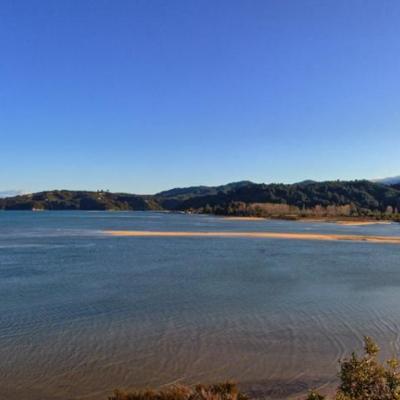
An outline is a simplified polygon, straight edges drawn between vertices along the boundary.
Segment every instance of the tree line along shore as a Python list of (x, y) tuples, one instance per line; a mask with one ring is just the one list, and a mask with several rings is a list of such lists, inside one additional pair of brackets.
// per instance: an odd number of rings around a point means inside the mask
[(149, 210), (212, 214), (236, 217), (282, 218), (287, 219), (363, 220), (379, 220), (400, 221), (400, 184), (390, 185), (363, 180), (355, 181), (304, 182), (295, 184), (258, 184), (247, 181), (236, 182), (220, 186), (198, 186), (183, 188), (177, 188), (151, 195), (140, 195), (125, 193), (112, 193), (106, 190), (90, 191), (56, 190), (21, 195), (0, 199), (0, 210), (107, 210), (112, 211)]

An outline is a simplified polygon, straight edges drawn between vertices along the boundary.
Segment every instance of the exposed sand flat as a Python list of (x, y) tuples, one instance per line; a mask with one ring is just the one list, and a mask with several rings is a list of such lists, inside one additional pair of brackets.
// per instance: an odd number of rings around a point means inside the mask
[(388, 225), (394, 223), (391, 221), (369, 220), (343, 220), (337, 219), (339, 220), (324, 218), (319, 219), (315, 218), (303, 218), (298, 220), (294, 222), (323, 223), (328, 223), (341, 225), (346, 226), (353, 226), (376, 225)]
[(237, 238), (257, 238), (280, 239), (305, 240), (324, 241), (352, 241), (359, 242), (382, 243), (400, 244), (400, 237), (390, 236), (351, 235), (333, 234), (305, 233), (292, 233), (270, 232), (221, 232), (215, 231), (211, 232), (187, 231), (115, 231), (110, 230), (104, 232), (112, 236), (127, 237), (214, 237)]
[[(354, 226), (375, 225), (387, 225), (392, 223), (392, 221), (367, 220), (338, 220), (326, 218), (302, 218), (297, 220), (292, 220), (295, 222), (323, 223), (332, 223), (340, 225), (349, 226)], [(241, 221), (263, 221), (270, 220), (269, 218), (259, 217), (241, 217), (231, 216), (229, 217), (223, 217), (224, 220)], [(285, 220), (284, 218), (281, 220)]]
[(335, 223), (340, 225), (353, 226), (373, 225), (388, 225), (392, 223), (391, 221), (336, 221)]
[(231, 220), (248, 221), (263, 221), (267, 220), (267, 218), (259, 217), (242, 217), (238, 216), (240, 217), (223, 217), (224, 220)]

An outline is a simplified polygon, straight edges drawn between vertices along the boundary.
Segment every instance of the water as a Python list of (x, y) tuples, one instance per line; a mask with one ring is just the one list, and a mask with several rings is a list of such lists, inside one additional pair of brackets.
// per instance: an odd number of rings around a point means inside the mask
[(207, 382), (233, 379), (257, 396), (272, 398), (299, 397), (310, 387), (320, 387), (329, 392), (336, 384), (337, 360), (355, 349), (361, 349), (363, 334), (372, 336), (383, 346), (383, 356), (390, 356), (400, 349), (400, 245), (347, 242), (323, 242), (244, 238), (109, 237), (103, 230), (236, 231), (311, 232), (400, 236), (400, 225), (340, 226), (332, 224), (277, 221), (236, 221), (204, 216), (137, 212), (123, 213), (91, 212), (0, 212), (0, 399), (14, 400), (87, 399), (106, 399), (114, 387), (124, 388), (154, 386), (178, 382), (186, 383)]

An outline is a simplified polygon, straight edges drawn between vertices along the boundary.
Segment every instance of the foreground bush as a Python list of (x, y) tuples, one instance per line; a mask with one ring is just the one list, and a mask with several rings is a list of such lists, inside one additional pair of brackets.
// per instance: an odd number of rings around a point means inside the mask
[[(377, 359), (379, 348), (369, 337), (364, 337), (364, 353), (361, 357), (354, 353), (349, 357), (339, 361), (340, 369), (339, 373), (340, 383), (333, 400), (400, 400), (400, 375), (399, 360), (392, 359), (382, 363)], [(134, 391), (129, 393), (116, 390), (109, 400), (248, 400), (247, 396), (239, 392), (237, 386), (232, 382), (212, 385), (199, 385), (194, 388), (179, 385), (155, 391), (151, 390)], [(324, 396), (315, 391), (311, 391), (306, 400), (328, 400)]]
[(165, 389), (155, 390), (145, 390), (130, 392), (115, 391), (113, 396), (109, 397), (109, 400), (247, 400), (247, 397), (238, 390), (236, 384), (229, 382), (211, 385), (197, 385), (194, 389), (186, 386), (180, 385), (170, 387)]
[[(399, 361), (395, 358), (382, 363), (377, 358), (380, 349), (369, 337), (364, 337), (364, 355), (360, 357), (354, 352), (350, 357), (340, 361), (340, 373), (339, 371), (340, 385), (335, 396), (335, 400), (400, 400), (400, 380)], [(326, 398), (313, 390), (308, 396), (307, 400), (323, 400)]]

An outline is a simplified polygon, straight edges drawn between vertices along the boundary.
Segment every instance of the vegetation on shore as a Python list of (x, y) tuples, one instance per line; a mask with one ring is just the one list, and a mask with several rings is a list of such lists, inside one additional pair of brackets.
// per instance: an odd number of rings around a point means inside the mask
[(257, 184), (245, 181), (214, 187), (203, 186), (184, 188), (178, 188), (152, 195), (138, 195), (122, 193), (111, 193), (107, 191), (78, 191), (56, 190), (23, 195), (0, 199), (0, 209), (7, 210), (164, 210), (214, 214), (219, 215), (297, 219), (306, 218), (324, 218), (328, 219), (347, 218), (382, 219), (400, 221), (400, 185), (389, 186), (364, 180), (356, 181), (304, 182), (290, 185), (280, 184)]
[[(334, 397), (335, 400), (400, 400), (400, 378), (399, 359), (393, 358), (381, 363), (378, 359), (379, 348), (370, 337), (364, 337), (364, 355), (359, 356), (353, 352), (350, 357), (339, 361), (340, 369), (339, 374), (340, 384)], [(315, 391), (311, 391), (306, 400), (323, 400), (327, 398)]]
[[(354, 353), (349, 357), (339, 361), (339, 376), (340, 382), (335, 394), (333, 395), (332, 400), (400, 400), (400, 380), (399, 359), (391, 359), (381, 363), (378, 359), (379, 348), (370, 337), (364, 337), (364, 354), (360, 356)], [(248, 395), (240, 392), (234, 383), (228, 382), (214, 385), (198, 385), (194, 388), (178, 385), (158, 390), (143, 390), (128, 392), (116, 390), (108, 400), (248, 400)], [(328, 398), (313, 390), (307, 395), (306, 400), (328, 400)]]
[(221, 215), (295, 219), (310, 218), (323, 218), (327, 219), (350, 218), (400, 220), (400, 188), (367, 181), (333, 181), (331, 182), (306, 182), (292, 185), (274, 184), (269, 185), (259, 184), (253, 184), (242, 186), (226, 193), (221, 191), (216, 195), (190, 197), (181, 200), (180, 209)]
[(158, 390), (143, 390), (128, 392), (117, 390), (115, 390), (113, 396), (109, 397), (108, 400), (248, 400), (247, 396), (239, 391), (237, 385), (231, 382), (209, 385), (198, 385), (193, 388), (182, 385), (177, 385)]

